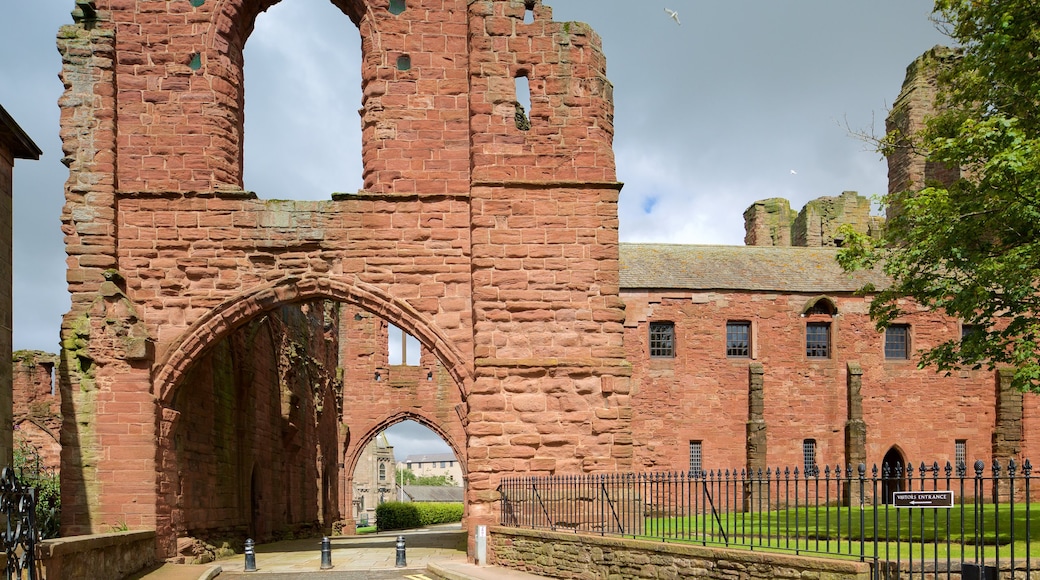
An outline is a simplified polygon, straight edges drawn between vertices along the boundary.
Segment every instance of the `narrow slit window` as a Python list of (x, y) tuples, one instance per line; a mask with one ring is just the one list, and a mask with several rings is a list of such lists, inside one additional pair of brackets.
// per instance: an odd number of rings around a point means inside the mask
[(418, 366), (420, 363), (420, 346), (419, 341), (398, 327), (391, 324), (388, 327), (388, 363), (391, 365), (397, 365)]
[(702, 441), (689, 441), (689, 475), (693, 477), (700, 477), (703, 470), (703, 456)]
[(812, 439), (805, 439), (803, 442), (803, 455), (804, 477), (814, 477), (818, 474), (817, 459), (817, 451), (816, 440)]
[(515, 77), (515, 123), (518, 130), (525, 131), (530, 130), (531, 124), (529, 114), (531, 103), (531, 97), (529, 80), (526, 75), (521, 74)]
[(966, 446), (966, 440), (955, 440), (955, 466), (957, 469), (961, 469), (966, 466), (967, 455)]

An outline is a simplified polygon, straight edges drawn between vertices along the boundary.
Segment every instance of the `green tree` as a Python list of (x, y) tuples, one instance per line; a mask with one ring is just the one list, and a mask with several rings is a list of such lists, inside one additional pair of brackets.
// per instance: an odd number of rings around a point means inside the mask
[(870, 313), (882, 329), (900, 315), (907, 297), (926, 307), (963, 320), (973, 330), (924, 352), (920, 363), (944, 370), (1012, 365), (1015, 369), (1013, 381), (1018, 388), (1040, 391), (1040, 293), (1037, 286), (1040, 281), (1040, 3), (1031, 0), (936, 0), (933, 16), (958, 46), (959, 55), (945, 64), (939, 76), (937, 110), (918, 135), (887, 135), (880, 143), (881, 152), (888, 155), (894, 147), (911, 146), (930, 162), (960, 169), (961, 178), (952, 183), (914, 184), (923, 190), (888, 194), (883, 203), (893, 208), (882, 239), (873, 240), (846, 230), (846, 244), (838, 259), (846, 270), (880, 266), (893, 282), (874, 296)]
[(396, 481), (402, 485), (431, 486), (455, 486), (458, 484), (449, 476), (442, 475), (418, 476), (408, 468), (397, 468), (396, 475)]

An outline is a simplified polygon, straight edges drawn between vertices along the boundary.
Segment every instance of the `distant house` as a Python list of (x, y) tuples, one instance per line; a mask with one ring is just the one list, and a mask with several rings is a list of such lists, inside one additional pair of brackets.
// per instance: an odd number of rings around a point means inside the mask
[(446, 476), (458, 486), (462, 485), (463, 478), (461, 465), (452, 453), (442, 453), (438, 454), (419, 454), (407, 456), (398, 466), (410, 470), (417, 476)]

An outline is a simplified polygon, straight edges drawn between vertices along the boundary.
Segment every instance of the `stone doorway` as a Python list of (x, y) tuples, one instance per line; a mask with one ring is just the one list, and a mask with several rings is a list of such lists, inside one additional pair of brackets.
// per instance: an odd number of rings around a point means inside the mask
[[(889, 504), (893, 503), (893, 494), (896, 492), (904, 491), (905, 484), (906, 462), (902, 453), (895, 445), (888, 450), (883, 459), (882, 466), (882, 480), (881, 484), (882, 500), (882, 504)], [(889, 476), (885, 476), (885, 469), (887, 466)]]

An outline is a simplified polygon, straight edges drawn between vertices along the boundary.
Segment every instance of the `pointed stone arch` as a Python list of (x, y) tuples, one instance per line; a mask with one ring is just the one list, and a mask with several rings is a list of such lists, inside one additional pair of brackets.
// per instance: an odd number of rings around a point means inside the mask
[(362, 450), (371, 441), (382, 431), (398, 423), (411, 420), (429, 429), (438, 435), (451, 449), (462, 466), (464, 475), (468, 473), (464, 442), (457, 442), (448, 430), (436, 420), (427, 416), (421, 412), (413, 410), (409, 410), (390, 414), (369, 429), (355, 441), (351, 442), (349, 449), (344, 449), (345, 469), (346, 473), (352, 473), (356, 466)]
[(168, 403), (178, 383), (192, 363), (207, 347), (257, 315), (279, 305), (314, 298), (326, 298), (357, 305), (393, 322), (417, 338), (440, 360), (457, 385), (461, 398), (465, 398), (465, 386), (472, 381), (472, 376), (463, 356), (445, 335), (422, 314), (403, 301), (396, 299), (378, 287), (358, 281), (349, 284), (328, 278), (308, 277), (285, 277), (274, 284), (248, 290), (224, 301), (194, 323), (171, 347), (157, 363), (153, 391), (161, 405)]

